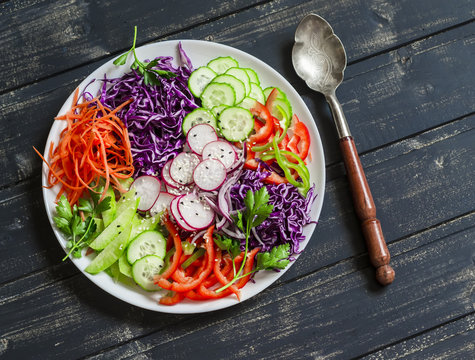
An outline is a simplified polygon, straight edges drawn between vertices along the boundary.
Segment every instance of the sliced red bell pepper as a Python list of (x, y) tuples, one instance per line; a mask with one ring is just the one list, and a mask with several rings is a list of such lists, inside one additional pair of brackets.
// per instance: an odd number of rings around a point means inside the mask
[[(264, 123), (264, 125), (256, 130), (255, 134), (254, 134), (249, 137), (249, 141), (253, 146), (258, 143), (262, 143), (266, 141), (272, 133), (272, 131), (274, 128), (274, 124), (273, 119), (267, 108), (262, 104), (256, 101), (254, 106), (249, 110), (252, 114)], [(256, 120), (255, 124), (258, 122)]]
[(295, 154), (299, 156), (304, 162), (307, 157), (309, 152), (310, 142), (310, 135), (308, 130), (304, 123), (301, 122), (295, 114), (293, 116), (291, 130), (293, 131), (293, 135), (288, 144), (287, 143), (287, 148)]

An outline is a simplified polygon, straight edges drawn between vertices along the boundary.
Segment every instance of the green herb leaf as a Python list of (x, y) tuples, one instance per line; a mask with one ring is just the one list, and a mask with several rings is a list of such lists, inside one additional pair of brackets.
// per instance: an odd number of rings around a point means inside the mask
[(61, 231), (67, 235), (72, 235), (72, 233), (69, 224), (71, 223), (66, 219), (65, 218), (58, 216), (54, 216), (53, 219), (56, 225)]
[(106, 196), (101, 202), (97, 204), (94, 210), (94, 214), (98, 215), (107, 210), (110, 209), (111, 198), (110, 196)]
[(85, 212), (90, 213), (94, 212), (93, 211), (93, 207), (90, 201), (87, 200), (83, 198), (80, 198), (78, 202), (79, 204), (78, 209)]
[(224, 251), (226, 251), (230, 254), (232, 258), (234, 258), (241, 253), (239, 241), (217, 234), (215, 234), (214, 241), (219, 248)]
[(71, 207), (65, 195), (62, 195), (60, 198), (56, 207), (56, 211), (59, 217), (61, 217), (67, 220), (71, 220), (73, 216), (72, 212)]
[(118, 66), (123, 65), (125, 65), (126, 62), (129, 54), (130, 53), (130, 49), (128, 52), (123, 54), (113, 62), (113, 64)]
[(271, 252), (258, 253), (256, 257), (257, 257), (257, 265), (256, 269), (260, 270), (264, 270), (283, 269), (288, 265), (290, 261), (288, 259), (290, 255), (290, 244), (283, 244), (272, 248)]

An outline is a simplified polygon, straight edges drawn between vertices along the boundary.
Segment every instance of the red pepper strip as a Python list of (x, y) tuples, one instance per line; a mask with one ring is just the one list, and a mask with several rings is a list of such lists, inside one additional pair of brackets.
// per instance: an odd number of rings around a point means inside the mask
[[(214, 224), (208, 230), (204, 237), (206, 246), (207, 256), (206, 267), (200, 273), (197, 278), (195, 278), (190, 282), (186, 283), (182, 283), (176, 282), (172, 283), (170, 289), (173, 291), (182, 292), (186, 292), (192, 290), (196, 288), (208, 277), (212, 270), (214, 265), (215, 255), (214, 242), (212, 238), (212, 234), (214, 230)], [(180, 270), (179, 268), (174, 272), (179, 272)]]
[(177, 292), (172, 296), (165, 296), (161, 298), (160, 297), (159, 303), (163, 305), (174, 305), (182, 301), (185, 297), (185, 295)]
[[(226, 277), (224, 273), (225, 268), (223, 268), (223, 273), (221, 270), (221, 260), (222, 262), (221, 250), (218, 249), (217, 254), (216, 256), (218, 260), (215, 264), (214, 268), (214, 272), (218, 280), (222, 285), (226, 285), (229, 282)], [(240, 293), (238, 289), (235, 285), (231, 285), (229, 288), (236, 296), (239, 301), (240, 297)]]
[(173, 238), (171, 234), (169, 234), (167, 238), (166, 250), (168, 251), (172, 248), (173, 244)]
[[(245, 274), (251, 272), (253, 267), (255, 255), (259, 252), (260, 248), (254, 248), (253, 250), (248, 253), (248, 255), (245, 266), (244, 265), (243, 274)], [(243, 287), (249, 280), (251, 275), (249, 275), (245, 277), (240, 279), (236, 284), (236, 285), (239, 289)]]
[(254, 106), (249, 110), (253, 115), (264, 122), (264, 126), (260, 127), (255, 133), (249, 137), (249, 141), (253, 147), (257, 143), (265, 142), (271, 134), (274, 127), (274, 123), (271, 115), (266, 107), (262, 104), (256, 101)]
[(202, 296), (208, 299), (213, 299), (225, 297), (230, 295), (232, 292), (230, 288), (228, 288), (223, 291), (219, 293), (216, 293), (216, 291), (208, 289), (202, 284), (198, 287), (198, 293)]
[(189, 299), (198, 301), (207, 300), (208, 298), (201, 295), (194, 290), (191, 290), (183, 294), (187, 297)]
[(307, 158), (309, 152), (310, 142), (310, 137), (309, 132), (305, 124), (301, 122), (295, 114), (293, 116), (293, 123), (291, 128), (294, 134), (287, 145), (287, 148), (295, 154), (299, 156), (303, 161)]
[(173, 238), (175, 248), (175, 252), (173, 256), (173, 260), (167, 270), (165, 270), (163, 274), (159, 275), (154, 278), (156, 284), (163, 288), (168, 289), (170, 284), (170, 282), (166, 280), (175, 272), (179, 265), (179, 261), (182, 255), (182, 251), (181, 240), (175, 227), (169, 218), (168, 214), (166, 214), (163, 221), (167, 230)]

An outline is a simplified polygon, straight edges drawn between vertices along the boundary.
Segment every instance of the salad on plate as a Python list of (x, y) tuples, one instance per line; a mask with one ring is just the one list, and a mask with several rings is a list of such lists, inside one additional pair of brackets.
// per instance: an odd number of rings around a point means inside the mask
[(44, 156), (35, 149), (44, 161), (45, 202), (56, 233), (67, 253), (64, 259), (71, 258), (89, 278), (106, 276), (128, 291), (149, 294), (161, 307), (214, 301), (234, 299), (234, 303), (253, 294), (242, 295), (246, 288), (258, 285), (261, 273), (275, 274), (272, 280), (262, 280), (267, 286), (294, 261), (308, 241), (308, 228), (317, 221), (311, 217), (322, 185), (316, 186), (311, 167), (316, 132), (300, 120), (286, 91), (276, 85), (262, 81), (260, 71), (238, 60), (239, 56), (218, 53), (201, 66), (196, 66), (180, 42), (176, 42), (177, 58), (158, 53), (149, 59), (140, 57), (140, 49), (135, 48), (136, 30), (131, 50), (112, 61), (113, 71), (95, 72), (75, 92), (55, 120), (56, 131), (51, 135)]

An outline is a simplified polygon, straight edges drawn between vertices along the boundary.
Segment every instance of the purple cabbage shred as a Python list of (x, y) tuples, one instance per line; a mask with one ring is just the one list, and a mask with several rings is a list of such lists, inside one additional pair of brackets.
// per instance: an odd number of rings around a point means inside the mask
[(132, 97), (134, 101), (120, 110), (117, 115), (124, 123), (128, 129), (135, 169), (135, 177), (146, 174), (160, 176), (162, 168), (168, 160), (173, 158), (181, 152), (186, 141), (182, 131), (182, 122), (185, 115), (198, 107), (194, 97), (188, 89), (187, 82), (193, 68), (190, 60), (179, 43), (179, 59), (183, 65), (176, 67), (172, 64), (173, 57), (158, 57), (159, 61), (155, 68), (174, 72), (178, 76), (169, 78), (159, 77), (161, 85), (145, 85), (142, 76), (134, 70), (119, 78), (111, 79), (104, 78), (100, 101), (105, 105), (113, 109)]
[[(296, 254), (300, 252), (299, 245), (306, 238), (303, 234), (303, 227), (308, 224), (313, 222), (310, 216), (311, 207), (317, 195), (314, 192), (314, 186), (309, 189), (306, 197), (302, 196), (296, 187), (289, 183), (285, 183), (276, 185), (272, 184), (264, 184), (263, 181), (268, 175), (267, 171), (258, 169), (258, 171), (244, 170), (237, 183), (231, 189), (232, 206), (235, 210), (244, 208), (244, 198), (249, 190), (256, 191), (265, 185), (269, 194), (269, 203), (274, 206), (274, 210), (266, 220), (255, 229), (259, 239), (251, 232), (249, 243), (249, 248), (262, 247), (261, 251), (270, 251), (274, 246), (289, 243), (291, 252)], [(242, 240), (242, 246), (246, 242)]]

